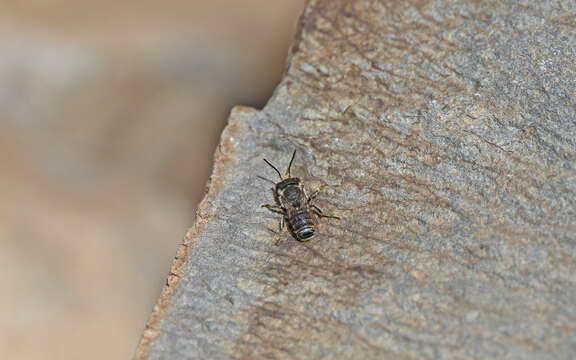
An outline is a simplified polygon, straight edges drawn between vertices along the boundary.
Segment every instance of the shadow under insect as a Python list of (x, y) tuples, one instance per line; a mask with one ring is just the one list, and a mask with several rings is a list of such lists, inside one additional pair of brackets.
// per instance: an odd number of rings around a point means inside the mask
[(317, 206), (313, 204), (313, 201), (320, 191), (314, 191), (309, 197), (306, 193), (304, 186), (299, 178), (291, 176), (291, 167), (297, 150), (294, 151), (284, 177), (275, 166), (271, 164), (268, 160), (264, 159), (267, 164), (274, 169), (280, 178), (279, 182), (276, 183), (273, 189), (276, 205), (266, 204), (261, 206), (273, 212), (282, 215), (279, 225), (279, 230), (275, 237), (275, 244), (278, 245), (280, 240), (280, 234), (287, 223), (289, 230), (296, 239), (300, 241), (308, 241), (313, 237), (316, 231), (316, 225), (312, 216), (314, 215), (319, 218), (324, 217), (328, 218), (341, 219), (337, 216), (324, 214), (322, 210)]

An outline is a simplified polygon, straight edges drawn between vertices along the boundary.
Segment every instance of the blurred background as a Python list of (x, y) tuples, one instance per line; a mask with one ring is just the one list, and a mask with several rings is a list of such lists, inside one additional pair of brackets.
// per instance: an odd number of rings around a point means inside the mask
[(177, 247), (193, 220), (195, 207), (201, 199), (210, 172), (213, 153), (231, 107), (240, 104), (262, 107), (279, 81), (286, 56), (304, 0), (265, 1), (261, 0), (159, 1), (14, 0), (0, 2), (0, 306), (0, 359), (130, 359), (166, 276)]

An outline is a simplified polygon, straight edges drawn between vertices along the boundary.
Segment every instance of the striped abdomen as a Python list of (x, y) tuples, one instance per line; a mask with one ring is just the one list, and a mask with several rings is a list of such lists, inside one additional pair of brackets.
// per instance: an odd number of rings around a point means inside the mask
[(297, 239), (304, 241), (309, 239), (313, 236), (315, 231), (314, 224), (310, 215), (308, 211), (301, 209), (291, 212), (288, 220), (290, 227)]

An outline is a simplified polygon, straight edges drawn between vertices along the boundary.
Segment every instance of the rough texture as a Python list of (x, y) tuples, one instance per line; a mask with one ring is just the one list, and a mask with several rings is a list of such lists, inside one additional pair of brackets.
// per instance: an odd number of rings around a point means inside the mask
[[(196, 225), (143, 338), (136, 357), (154, 359), (233, 358), (411, 358), (573, 358), (576, 354), (576, 46), (575, 1), (398, 1), (311, 0), (306, 7), (284, 79), (263, 111), (238, 108), (233, 112), (218, 149), (210, 191), (200, 206)], [(266, 227), (277, 227), (277, 217), (258, 206), (271, 202), (270, 184), (256, 177), (257, 173), (274, 179), (274, 173), (260, 160), (264, 155), (283, 169), (294, 147), (299, 150), (292, 172), (302, 177), (310, 189), (322, 188), (318, 203), (328, 212), (339, 214), (344, 220), (321, 221), (317, 238), (301, 244), (285, 233), (278, 248)]]

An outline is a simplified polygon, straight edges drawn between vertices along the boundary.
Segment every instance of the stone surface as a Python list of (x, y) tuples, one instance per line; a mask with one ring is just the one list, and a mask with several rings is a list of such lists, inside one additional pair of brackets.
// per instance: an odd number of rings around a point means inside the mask
[[(240, 107), (233, 111), (217, 152), (210, 190), (198, 210), (196, 226), (189, 233), (135, 356), (141, 359), (252, 358), (500, 358), (567, 359), (576, 356), (576, 46), (575, 1), (431, 1), (311, 0), (307, 5), (282, 83), (262, 112)], [(343, 220), (321, 220), (316, 238), (300, 244), (285, 232), (277, 248), (267, 228), (276, 228), (278, 217), (259, 206), (272, 201), (271, 185), (256, 176), (274, 177), (275, 173), (260, 160), (265, 157), (284, 169), (294, 148), (299, 149), (292, 172), (305, 180), (309, 189), (322, 189), (318, 202), (327, 212), (339, 214)]]

